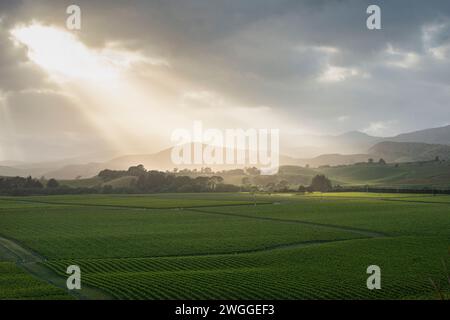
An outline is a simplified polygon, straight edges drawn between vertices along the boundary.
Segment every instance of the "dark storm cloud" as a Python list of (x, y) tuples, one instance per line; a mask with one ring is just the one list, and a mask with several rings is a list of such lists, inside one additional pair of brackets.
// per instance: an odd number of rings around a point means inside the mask
[[(83, 10), (83, 29), (79, 36), (92, 45), (99, 45), (112, 40), (119, 40), (138, 50), (146, 49), (152, 54), (168, 56), (174, 63), (178, 62), (187, 71), (198, 70), (198, 65), (206, 65), (206, 71), (226, 68), (269, 78), (289, 80), (295, 74), (300, 76), (317, 71), (309, 65), (316, 63), (316, 57), (312, 57), (309, 64), (305, 57), (290, 50), (296, 45), (313, 46), (331, 46), (341, 48), (344, 52), (336, 58), (336, 62), (344, 65), (365, 63), (378, 54), (388, 42), (405, 50), (422, 51), (422, 28), (424, 24), (449, 17), (450, 3), (446, 1), (351, 1), (210, 1), (204, 0), (172, 1), (91, 1), (81, 0), (76, 2)], [(74, 1), (26, 1), (17, 14), (23, 20), (39, 19), (63, 26), (65, 8)], [(365, 28), (366, 8), (371, 3), (377, 3), (382, 7), (383, 31), (371, 32)]]
[(0, 30), (0, 90), (5, 92), (12, 91), (49, 86), (46, 82), (46, 76), (40, 69), (30, 62), (26, 55), (26, 50), (22, 47), (14, 46), (13, 42), (10, 39), (9, 33), (4, 30)]
[[(160, 57), (169, 61), (172, 72), (195, 87), (211, 91), (247, 106), (269, 106), (281, 114), (289, 114), (290, 118), (298, 121), (300, 127), (306, 122), (325, 131), (336, 132), (357, 129), (365, 129), (374, 134), (386, 134), (440, 125), (450, 121), (448, 110), (450, 75), (450, 1), (392, 0), (388, 1), (344, 0), (273, 1), (265, 0), (244, 1), (240, 0), (220, 1), (197, 0), (97, 1), (88, 0), (68, 1), (25, 0), (21, 1), (1, 1), (0, 9), (4, 27), (0, 33), (0, 91), (44, 86), (45, 80), (39, 72), (25, 63), (24, 52), (11, 47), (5, 30), (19, 23), (29, 23), (33, 20), (64, 27), (66, 6), (75, 3), (82, 8), (82, 30), (76, 34), (90, 47), (103, 47), (105, 43), (117, 41), (130, 50), (135, 50), (152, 57)], [(382, 31), (369, 31), (366, 27), (366, 9), (369, 4), (378, 4), (382, 11)]]
[[(449, 20), (450, 6), (448, 1), (356, 1), (345, 1), (132, 1), (124, 5), (122, 1), (112, 1), (107, 4), (96, 1), (79, 1), (84, 16), (82, 38), (95, 47), (112, 40), (120, 40), (131, 48), (167, 58), (177, 74), (202, 87), (233, 97), (247, 105), (267, 105), (303, 119), (327, 124), (332, 130), (334, 118), (347, 113), (360, 121), (352, 122), (361, 126), (348, 129), (362, 129), (372, 121), (399, 120), (398, 131), (440, 124), (428, 117), (423, 118), (423, 122), (408, 120), (400, 103), (408, 104), (420, 113), (422, 108), (417, 102), (427, 102), (427, 96), (422, 95), (425, 89), (435, 92), (440, 90), (431, 85), (448, 86), (448, 60), (433, 61), (424, 43), (424, 28), (428, 25), (445, 23)], [(361, 73), (370, 74), (371, 78), (350, 77), (344, 81), (333, 84), (319, 84), (316, 80), (328, 65), (357, 70)], [(383, 31), (368, 31), (365, 26), (367, 5), (374, 3), (381, 5)], [(442, 32), (432, 40), (435, 47), (448, 42), (448, 33)], [(417, 55), (417, 66), (399, 67), (410, 54)], [(321, 47), (331, 47), (340, 50), (333, 54), (316, 50)], [(442, 101), (427, 108), (441, 113)], [(387, 45), (392, 46), (397, 53), (386, 57)], [(53, 22), (62, 21), (58, 15), (51, 14)]]
[(17, 22), (16, 15), (16, 10), (22, 5), (22, 1), (12, 1), (6, 0), (0, 2), (0, 92), (14, 91), (45, 86), (49, 86), (45, 81), (45, 74), (27, 58), (27, 52), (25, 48), (14, 45), (14, 43), (11, 39), (9, 31), (12, 26)]

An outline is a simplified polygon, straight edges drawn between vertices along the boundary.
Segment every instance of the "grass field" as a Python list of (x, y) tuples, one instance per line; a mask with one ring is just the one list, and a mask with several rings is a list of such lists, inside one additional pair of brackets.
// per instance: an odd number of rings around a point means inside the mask
[(0, 299), (43, 299), (68, 299), (71, 297), (62, 290), (35, 278), (23, 271), (13, 263), (10, 262), (0, 261)]
[(344, 185), (367, 185), (376, 186), (421, 188), (426, 187), (449, 188), (450, 166), (449, 162), (431, 162), (418, 162), (380, 165), (378, 164), (362, 164), (345, 166), (324, 167), (316, 170), (319, 172), (326, 175), (337, 183)]
[(40, 279), (38, 279), (29, 274), (21, 267), (20, 257), (0, 243), (0, 300), (5, 299), (68, 299), (72, 298), (63, 290), (55, 287)]
[[(120, 195), (60, 196), (0, 198), (0, 236), (9, 239), (40, 258), (35, 263), (39, 270), (47, 269), (49, 274), (64, 279), (67, 266), (74, 264), (81, 266), (83, 284), (101, 291), (111, 298), (123, 299), (432, 299), (438, 296), (429, 279), (440, 284), (445, 294), (450, 294), (443, 262), (450, 266), (449, 248), (450, 240), (450, 196), (371, 194), (361, 193), (296, 195), (258, 195), (230, 194), (165, 194), (130, 196)], [(10, 271), (0, 274), (0, 298), (69, 298), (65, 292), (44, 283), (46, 275), (28, 275), (0, 246), (1, 267)], [(366, 268), (373, 264), (381, 266), (382, 275), (382, 289), (370, 291), (366, 286)], [(21, 291), (21, 286), (28, 281), (34, 284)]]

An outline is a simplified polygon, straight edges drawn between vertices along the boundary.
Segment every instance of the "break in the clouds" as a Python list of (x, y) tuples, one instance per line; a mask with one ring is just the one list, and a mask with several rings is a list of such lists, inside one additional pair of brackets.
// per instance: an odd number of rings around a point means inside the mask
[[(187, 127), (197, 118), (210, 127), (279, 127), (286, 141), (301, 144), (302, 140), (285, 138), (303, 134), (335, 134), (355, 130), (382, 136), (449, 123), (450, 75), (450, 2), (446, 0), (418, 1), (305, 0), (279, 1), (209, 1), (205, 0), (127, 1), (75, 1), (82, 9), (82, 31), (65, 30), (66, 9), (73, 1), (6, 1), (0, 3), (0, 110), (1, 127), (0, 158), (32, 160), (80, 155), (93, 147), (118, 150), (122, 152), (151, 152), (169, 144), (170, 130), (182, 126)], [(382, 12), (382, 30), (367, 30), (366, 25), (366, 8), (371, 4), (380, 5)], [(56, 30), (66, 33), (67, 42), (55, 42)], [(49, 49), (62, 52), (57, 59), (46, 59)], [(54, 30), (36, 38), (37, 26)], [(31, 27), (29, 39), (23, 39), (24, 31)]]

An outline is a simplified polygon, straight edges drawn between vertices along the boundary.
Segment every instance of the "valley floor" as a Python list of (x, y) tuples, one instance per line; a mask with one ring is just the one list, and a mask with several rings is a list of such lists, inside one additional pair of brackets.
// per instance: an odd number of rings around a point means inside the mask
[[(244, 193), (208, 194), (100, 195), (21, 197), (0, 197), (0, 299), (215, 299), (435, 299), (450, 294), (448, 279), (450, 232), (450, 196), (349, 193), (298, 195), (294, 194), (252, 195)], [(82, 290), (76, 292), (65, 290), (66, 270), (69, 265), (79, 265), (82, 272)], [(368, 290), (366, 268), (371, 265), (381, 266), (382, 290)]]

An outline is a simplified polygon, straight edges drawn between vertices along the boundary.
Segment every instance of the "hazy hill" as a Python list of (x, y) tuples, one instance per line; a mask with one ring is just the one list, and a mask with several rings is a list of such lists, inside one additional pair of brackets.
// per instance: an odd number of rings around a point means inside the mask
[(342, 165), (348, 165), (357, 163), (362, 162), (367, 162), (370, 157), (368, 154), (325, 154), (313, 158), (307, 159), (301, 159), (297, 160), (297, 164), (305, 166), (305, 165), (309, 165), (311, 167), (317, 167), (329, 165), (331, 166)]
[(416, 188), (431, 187), (450, 188), (450, 161), (428, 161), (426, 162), (418, 162), (394, 164), (362, 163), (351, 165), (336, 166), (311, 169), (293, 166), (285, 166), (281, 167), (278, 177), (272, 178), (278, 181), (285, 180), (294, 185), (298, 184), (309, 185), (313, 177), (317, 174), (324, 174), (331, 179), (334, 185), (351, 186), (363, 186), (368, 185), (382, 187), (403, 187)]
[(398, 135), (394, 137), (385, 139), (385, 140), (397, 142), (412, 142), (433, 144), (437, 144), (450, 145), (450, 125), (442, 127), (433, 128), (412, 132)]
[(25, 163), (20, 161), (14, 161), (6, 160), (4, 161), (0, 161), (0, 167), (4, 166), (5, 167), (14, 167), (22, 165), (26, 164)]
[(108, 168), (105, 163), (87, 163), (89, 164), (71, 165), (63, 166), (63, 167), (48, 171), (43, 174), (46, 178), (65, 179), (88, 178), (95, 176), (102, 170)]
[(349, 132), (336, 136), (323, 137), (330, 140), (330, 144), (336, 144), (339, 146), (350, 146), (353, 148), (366, 148), (358, 150), (364, 152), (370, 147), (379, 142), (385, 141), (400, 142), (409, 142), (433, 144), (450, 145), (450, 125), (442, 127), (432, 128), (405, 133), (390, 137), (374, 137), (358, 131)]
[[(203, 167), (209, 167), (216, 171), (221, 170), (232, 170), (230, 169), (249, 167), (259, 165), (251, 164), (248, 160), (248, 154), (246, 157), (246, 164), (214, 164), (210, 165), (206, 164), (179, 164), (181, 165), (174, 164), (171, 157), (173, 148), (168, 148), (166, 149), (154, 154), (129, 155), (116, 158), (105, 163), (106, 167), (110, 169), (126, 169), (131, 166), (138, 164), (145, 165), (143, 167), (161, 170), (172, 170), (175, 168), (199, 169)], [(280, 155), (280, 164), (299, 164), (298, 159), (283, 155)], [(224, 156), (229, 149), (223, 148), (222, 151)], [(191, 143), (191, 154), (194, 155), (194, 148)], [(203, 145), (204, 149), (208, 145)]]
[[(356, 150), (357, 152), (366, 151), (369, 147), (384, 139), (383, 138), (371, 136), (365, 133), (357, 131), (351, 131), (331, 138), (329, 142), (339, 148), (345, 147), (344, 148), (352, 150)], [(348, 153), (346, 152), (341, 149), (340, 152), (343, 153)]]
[[(322, 150), (322, 154), (318, 156), (305, 159), (301, 159), (296, 163), (302, 165), (308, 164), (314, 167), (326, 165), (338, 165), (351, 164), (361, 162), (366, 162), (369, 157), (376, 158), (383, 157), (386, 161), (395, 162), (424, 161), (433, 159), (437, 156), (443, 159), (449, 159), (448, 145), (450, 145), (450, 124), (449, 126), (427, 129), (384, 138), (371, 136), (358, 131), (353, 131), (335, 136), (307, 137), (305, 141), (311, 140), (316, 142), (317, 146), (316, 151)], [(302, 148), (297, 148), (297, 156), (301, 158), (301, 152)]]
[(22, 170), (13, 167), (5, 166), (0, 166), (0, 176), (25, 176), (26, 174), (26, 172)]
[(450, 125), (442, 127), (433, 128), (400, 134), (396, 136), (388, 137), (375, 137), (359, 131), (351, 131), (340, 135), (310, 136), (299, 136), (297, 140), (305, 144), (304, 146), (299, 146), (288, 150), (288, 154), (297, 158), (312, 158), (322, 154), (357, 154), (366, 153), (374, 145), (380, 142), (386, 141), (399, 142), (409, 142), (450, 145)]
[(433, 186), (446, 188), (450, 188), (450, 162), (432, 161), (420, 162), (382, 165), (376, 163), (372, 164), (367, 163), (348, 166), (343, 166), (323, 168), (317, 170), (326, 175), (334, 182), (343, 185), (365, 185), (389, 187), (397, 186), (400, 187), (416, 187), (420, 188)]
[(126, 169), (133, 165), (140, 164), (147, 168), (153, 168), (161, 170), (170, 170), (177, 166), (171, 162), (171, 156), (172, 148), (168, 148), (154, 154), (144, 154), (128, 155), (117, 157), (104, 163), (106, 168), (114, 170), (121, 170)]
[(25, 168), (9, 166), (0, 166), (0, 176), (15, 176), (28, 177), (26, 176), (40, 177), (47, 172), (48, 169), (44, 168)]
[(450, 159), (450, 146), (446, 145), (420, 143), (398, 142), (384, 141), (386, 142), (381, 142), (370, 148), (369, 153), (374, 156), (382, 158), (389, 162), (401, 162), (424, 161), (434, 160), (437, 156), (441, 159)]
[(314, 158), (323, 154), (357, 154), (366, 153), (369, 148), (378, 142), (382, 141), (383, 138), (371, 136), (365, 133), (357, 131), (353, 131), (338, 135), (327, 135), (323, 136), (303, 135), (295, 138), (300, 143), (305, 144), (300, 146), (286, 150), (286, 153), (293, 157), (300, 158)]
[[(125, 170), (132, 166), (139, 164), (143, 164), (145, 168), (150, 169), (163, 171), (170, 170), (177, 168), (181, 169), (185, 168), (190, 169), (199, 169), (203, 167), (211, 167), (214, 171), (235, 169), (237, 167), (241, 168), (255, 166), (255, 165), (248, 163), (240, 165), (218, 164), (213, 165), (201, 164), (194, 164), (180, 165), (174, 164), (171, 158), (172, 148), (169, 148), (153, 154), (144, 154), (128, 155), (117, 157), (105, 162), (99, 163), (95, 162), (95, 163), (68, 165), (60, 167), (56, 169), (47, 171), (44, 175), (48, 178), (65, 179), (74, 179), (78, 177), (85, 178), (89, 178), (94, 176), (103, 169), (120, 170)], [(291, 164), (298, 165), (302, 163), (297, 159), (282, 155), (280, 155), (280, 164)], [(225, 155), (226, 150), (223, 151)], [(194, 154), (192, 149), (191, 152)]]
[[(428, 161), (438, 156), (442, 159), (450, 159), (450, 126), (446, 126), (401, 134), (394, 137), (383, 138), (371, 136), (361, 132), (353, 131), (335, 136), (314, 136), (304, 137), (298, 140), (310, 142), (311, 146), (290, 149), (288, 155), (280, 155), (280, 165), (304, 166), (308, 164), (312, 167), (346, 165), (362, 162), (367, 162), (367, 158), (373, 158), (376, 162), (380, 157), (389, 162)], [(171, 154), (172, 148), (168, 148), (157, 153), (149, 154), (126, 155), (108, 159), (114, 152), (98, 152), (76, 158), (40, 163), (28, 163), (13, 161), (0, 161), (0, 176), (26, 176), (31, 175), (35, 177), (44, 176), (48, 178), (67, 179), (74, 179), (78, 177), (87, 178), (95, 176), (98, 172), (104, 169), (122, 170), (134, 165), (143, 164), (146, 168), (160, 170), (171, 170), (175, 167), (192, 169), (204, 167), (209, 165), (175, 165), (171, 160)], [(215, 170), (228, 170), (237, 167), (233, 165), (216, 165), (211, 167)], [(320, 153), (316, 156), (312, 157), (305, 155), (309, 153)], [(246, 164), (239, 167), (250, 166)]]

